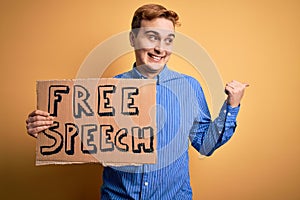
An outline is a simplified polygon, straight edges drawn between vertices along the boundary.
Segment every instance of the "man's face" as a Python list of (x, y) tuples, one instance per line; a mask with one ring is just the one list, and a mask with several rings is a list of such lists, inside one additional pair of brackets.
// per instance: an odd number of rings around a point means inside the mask
[(164, 18), (156, 18), (150, 21), (148, 20), (141, 20), (141, 27), (138, 31), (137, 36), (133, 33), (130, 34), (130, 39), (131, 45), (135, 48), (136, 64), (139, 71), (144, 75), (149, 77), (153, 77), (159, 73), (163, 68), (168, 61), (172, 52), (173, 41), (175, 37), (174, 30), (173, 22)]

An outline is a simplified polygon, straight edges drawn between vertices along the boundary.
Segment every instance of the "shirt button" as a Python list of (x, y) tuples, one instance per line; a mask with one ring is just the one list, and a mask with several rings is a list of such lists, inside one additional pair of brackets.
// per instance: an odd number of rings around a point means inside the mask
[(226, 113), (228, 111), (225, 110), (222, 112)]
[(219, 131), (219, 134), (223, 133), (221, 132), (223, 131)]
[(228, 116), (231, 116), (231, 113), (228, 113)]
[(145, 182), (144, 185), (147, 186), (148, 186), (148, 182)]

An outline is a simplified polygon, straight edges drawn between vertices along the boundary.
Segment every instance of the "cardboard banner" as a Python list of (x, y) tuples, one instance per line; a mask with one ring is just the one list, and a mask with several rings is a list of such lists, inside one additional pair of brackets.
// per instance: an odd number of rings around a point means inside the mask
[(59, 164), (86, 163), (92, 163), (99, 162), (105, 165), (131, 165), (147, 163), (155, 163), (156, 159), (156, 113), (155, 109), (156, 101), (156, 81), (147, 79), (88, 79), (66, 80), (37, 81), (37, 109), (49, 112), (51, 116), (55, 117), (53, 126), (39, 134), (37, 139), (36, 160), (36, 165)]

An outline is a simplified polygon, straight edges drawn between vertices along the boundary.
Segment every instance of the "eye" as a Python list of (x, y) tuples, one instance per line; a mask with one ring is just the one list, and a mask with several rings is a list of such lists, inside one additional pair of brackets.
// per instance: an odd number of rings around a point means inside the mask
[(155, 35), (148, 35), (148, 39), (151, 41), (156, 41), (160, 39)]
[(166, 38), (165, 41), (166, 44), (168, 45), (172, 44), (174, 39), (172, 38)]

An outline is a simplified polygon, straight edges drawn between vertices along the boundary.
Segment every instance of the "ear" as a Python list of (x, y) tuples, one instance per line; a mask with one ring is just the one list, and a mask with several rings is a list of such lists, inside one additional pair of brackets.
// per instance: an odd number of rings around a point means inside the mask
[(131, 31), (129, 35), (130, 43), (132, 47), (135, 47), (135, 34)]

